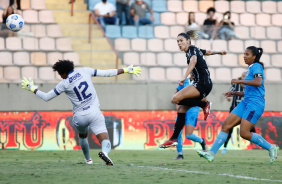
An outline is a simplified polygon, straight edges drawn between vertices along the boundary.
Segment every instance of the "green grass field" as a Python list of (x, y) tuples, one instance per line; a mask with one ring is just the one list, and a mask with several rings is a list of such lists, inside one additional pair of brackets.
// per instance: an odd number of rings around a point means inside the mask
[(278, 159), (272, 164), (269, 163), (268, 152), (264, 150), (242, 151), (229, 151), (224, 155), (219, 152), (214, 162), (210, 163), (198, 156), (195, 150), (184, 150), (184, 160), (172, 160), (177, 154), (175, 150), (143, 151), (120, 151), (113, 150), (110, 155), (115, 164), (114, 166), (106, 166), (102, 160), (97, 155), (100, 150), (91, 150), (91, 155), (95, 164), (91, 165), (86, 165), (81, 151), (16, 151), (4, 150), (0, 152), (0, 183), (43, 183), (48, 183), (52, 184), (57, 183), (124, 183), (199, 183), (276, 183), (282, 183), (282, 160), (279, 156), (278, 151)]

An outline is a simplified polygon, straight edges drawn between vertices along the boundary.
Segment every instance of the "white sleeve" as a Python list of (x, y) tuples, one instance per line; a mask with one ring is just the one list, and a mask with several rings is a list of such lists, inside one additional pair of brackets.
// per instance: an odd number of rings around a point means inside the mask
[(55, 90), (56, 89), (52, 90), (47, 93), (43, 92), (39, 90), (36, 92), (36, 95), (43, 100), (47, 102), (48, 101), (56, 97), (57, 96), (58, 96), (55, 91)]
[(109, 77), (116, 76), (118, 72), (118, 69), (114, 69), (104, 70), (95, 69), (94, 74), (94, 76), (107, 77)]

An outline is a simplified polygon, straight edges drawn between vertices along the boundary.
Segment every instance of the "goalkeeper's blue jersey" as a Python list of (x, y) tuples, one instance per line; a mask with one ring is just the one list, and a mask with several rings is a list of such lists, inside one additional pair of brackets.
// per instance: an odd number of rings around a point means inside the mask
[(264, 82), (265, 78), (264, 71), (262, 65), (258, 63), (254, 63), (248, 67), (248, 71), (247, 72), (244, 80), (248, 80), (246, 81), (253, 80), (257, 77), (262, 77), (262, 82), (261, 86), (257, 87), (255, 86), (245, 85), (245, 89), (244, 96), (245, 101), (251, 101), (259, 104), (264, 106), (265, 104), (265, 91)]

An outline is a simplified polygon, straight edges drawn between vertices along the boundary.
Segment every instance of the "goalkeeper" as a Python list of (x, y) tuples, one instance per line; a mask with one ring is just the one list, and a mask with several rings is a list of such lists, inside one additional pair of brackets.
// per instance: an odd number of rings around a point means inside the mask
[(127, 67), (122, 69), (115, 69), (103, 70), (88, 68), (82, 68), (74, 71), (74, 65), (72, 61), (66, 60), (58, 60), (52, 67), (55, 72), (56, 70), (63, 80), (52, 90), (47, 93), (38, 90), (38, 86), (35, 86), (31, 78), (27, 79), (23, 77), (22, 84), (22, 88), (32, 92), (37, 96), (45, 101), (48, 101), (56, 97), (62, 93), (65, 92), (68, 97), (71, 101), (73, 105), (73, 124), (76, 131), (78, 131), (80, 144), (87, 164), (92, 164), (93, 162), (90, 156), (89, 145), (87, 139), (89, 127), (96, 136), (100, 143), (102, 147), (102, 151), (97, 155), (108, 165), (113, 165), (112, 161), (108, 155), (111, 149), (111, 145), (105, 123), (105, 119), (99, 108), (100, 106), (98, 98), (93, 84), (91, 78), (94, 77), (110, 77), (125, 73), (133, 74), (137, 75), (137, 76), (141, 74), (141, 67), (133, 67), (133, 65)]

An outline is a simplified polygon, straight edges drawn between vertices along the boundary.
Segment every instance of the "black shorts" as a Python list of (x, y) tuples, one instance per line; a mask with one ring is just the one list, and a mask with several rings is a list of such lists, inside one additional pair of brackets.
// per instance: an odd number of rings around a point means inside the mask
[(200, 93), (200, 98), (202, 99), (204, 98), (211, 92), (212, 88), (213, 85), (211, 80), (201, 80), (203, 81), (195, 82), (192, 84)]

